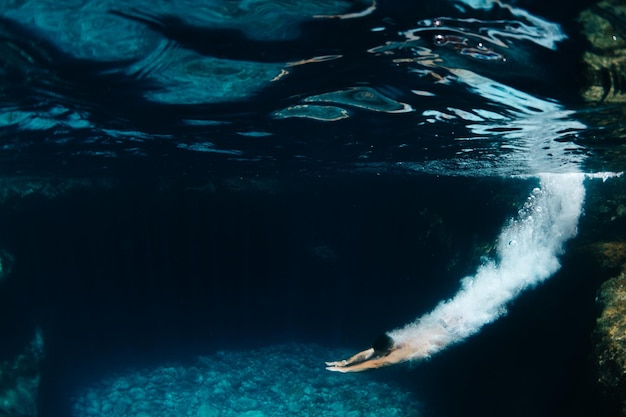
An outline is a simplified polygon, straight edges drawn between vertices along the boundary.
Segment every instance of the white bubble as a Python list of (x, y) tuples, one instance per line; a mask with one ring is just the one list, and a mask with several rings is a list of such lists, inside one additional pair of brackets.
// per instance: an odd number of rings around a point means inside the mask
[(409, 345), (411, 353), (410, 359), (427, 358), (451, 345), (459, 342), (477, 332), (486, 324), (493, 322), (506, 312), (506, 305), (523, 291), (540, 283), (555, 273), (560, 267), (558, 257), (561, 253), (563, 244), (575, 235), (584, 197), (583, 174), (540, 174), (541, 187), (533, 190), (535, 204), (530, 204), (526, 210), (520, 210), (520, 217), (512, 220), (500, 233), (497, 260), (488, 260), (481, 265), (473, 276), (464, 278), (461, 282), (461, 288), (453, 298), (442, 302), (432, 311), (406, 326), (388, 333), (396, 342)]

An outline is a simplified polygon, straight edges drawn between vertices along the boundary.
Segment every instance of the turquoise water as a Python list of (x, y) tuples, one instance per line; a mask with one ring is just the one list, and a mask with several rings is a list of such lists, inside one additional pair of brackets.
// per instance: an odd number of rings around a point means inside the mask
[(170, 364), (130, 371), (101, 380), (80, 391), (74, 401), (74, 415), (111, 416), (141, 415), (256, 416), (286, 416), (295, 414), (317, 416), (335, 415), (356, 416), (381, 416), (421, 415), (421, 405), (407, 386), (392, 379), (330, 376), (320, 368), (317, 358), (321, 355), (328, 357), (347, 355), (347, 351), (326, 348), (320, 345), (291, 343), (286, 345), (275, 345), (253, 349), (220, 351), (199, 358), (192, 364)]
[[(44, 347), (36, 405), (41, 416), (272, 416), (295, 415), (375, 416), (428, 415), (539, 416), (608, 415), (590, 367), (597, 287), (615, 271), (600, 267), (590, 248), (595, 242), (619, 241), (625, 235), (621, 106), (589, 106), (580, 97), (583, 41), (575, 18), (586, 3), (411, 2), (319, 1), (98, 2), (29, 0), (1, 5), (0, 213), (0, 306), (1, 360), (15, 358), (37, 331)], [(410, 350), (407, 363), (367, 373), (344, 374), (325, 371), (325, 361), (341, 360), (367, 347), (385, 331)]]

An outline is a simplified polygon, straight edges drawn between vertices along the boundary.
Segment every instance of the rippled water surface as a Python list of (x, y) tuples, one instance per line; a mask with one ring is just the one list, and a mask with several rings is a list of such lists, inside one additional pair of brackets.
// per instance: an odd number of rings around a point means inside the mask
[(583, 107), (578, 95), (581, 40), (574, 22), (575, 7), (564, 14), (559, 4), (540, 10), (551, 18), (533, 14), (521, 7), (481, 1), (421, 3), (349, 1), (297, 2), (293, 1), (207, 2), (93, 2), (78, 0), (61, 3), (34, 0), (4, 4), (1, 21), (3, 68), (1, 153), (5, 170), (85, 169), (110, 171), (115, 166), (158, 163), (158, 169), (195, 170), (201, 172), (294, 170), (299, 171), (373, 170), (379, 172), (402, 170), (475, 176), (612, 169), (613, 156), (605, 152), (595, 161), (586, 118), (577, 114)]

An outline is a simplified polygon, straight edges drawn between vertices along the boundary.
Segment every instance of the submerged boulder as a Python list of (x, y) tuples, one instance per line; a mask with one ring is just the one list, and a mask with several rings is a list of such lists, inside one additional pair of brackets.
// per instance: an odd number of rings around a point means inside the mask
[(626, 417), (626, 272), (622, 271), (620, 275), (605, 282), (600, 288), (597, 299), (603, 308), (601, 315), (597, 320), (596, 328), (594, 332), (595, 346), (594, 357), (598, 381), (609, 398), (621, 407), (621, 415)]

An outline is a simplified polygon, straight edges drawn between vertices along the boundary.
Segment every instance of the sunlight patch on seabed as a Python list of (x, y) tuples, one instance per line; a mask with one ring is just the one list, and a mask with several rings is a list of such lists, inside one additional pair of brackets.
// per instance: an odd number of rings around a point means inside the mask
[(323, 346), (293, 343), (247, 350), (219, 351), (209, 355), (198, 357), (192, 365), (166, 364), (150, 368), (121, 371), (85, 385), (73, 398), (73, 413), (74, 417), (178, 416), (209, 417), (318, 416), (335, 416), (371, 417), (386, 416), (422, 416), (421, 405), (408, 390), (391, 381), (379, 380), (329, 374), (320, 367), (320, 358), (347, 354), (343, 350), (328, 349)]

